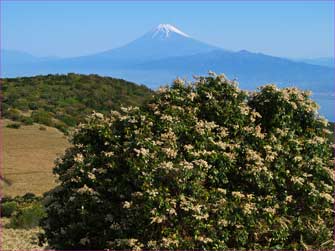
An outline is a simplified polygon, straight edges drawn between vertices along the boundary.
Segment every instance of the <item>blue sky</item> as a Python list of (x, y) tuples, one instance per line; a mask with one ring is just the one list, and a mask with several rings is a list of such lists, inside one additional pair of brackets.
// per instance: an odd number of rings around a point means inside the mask
[(220, 47), (231, 50), (238, 50), (245, 49), (255, 52), (261, 52), (272, 55), (295, 58), (326, 57), (333, 56), (334, 32), (334, 3), (330, 1), (281, 1), (277, 2), (251, 1), (179, 2), (175, 1), (165, 2), (145, 2), (135, 1), (131, 2), (103, 1), (75, 1), (71, 2), (59, 1), (52, 2), (30, 1), (1, 1), (1, 48), (25, 51), (38, 56), (57, 56), (66, 57), (90, 54), (118, 47), (137, 38), (160, 23), (170, 23), (195, 38)]

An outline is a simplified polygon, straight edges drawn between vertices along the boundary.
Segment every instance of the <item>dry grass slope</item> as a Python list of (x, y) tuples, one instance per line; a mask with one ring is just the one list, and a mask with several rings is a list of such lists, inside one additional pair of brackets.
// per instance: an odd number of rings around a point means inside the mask
[(4, 177), (5, 182), (1, 182), (2, 194), (12, 196), (23, 195), (28, 192), (31, 192), (40, 195), (52, 188), (55, 184), (55, 178), (52, 173), (52, 169), (54, 165), (54, 161), (57, 157), (59, 155), (63, 154), (65, 149), (69, 146), (69, 144), (65, 136), (55, 128), (45, 127), (47, 130), (41, 130), (39, 125), (26, 126), (16, 129), (7, 128), (6, 125), (12, 122), (5, 120), (1, 122), (2, 128), (3, 164), (1, 173)]
[(15, 229), (7, 228), (6, 226), (9, 222), (9, 218), (1, 218), (1, 250), (34, 250), (38, 249), (41, 250), (46, 248), (46, 246), (42, 247), (38, 245), (38, 234), (42, 231), (40, 228), (26, 229)]

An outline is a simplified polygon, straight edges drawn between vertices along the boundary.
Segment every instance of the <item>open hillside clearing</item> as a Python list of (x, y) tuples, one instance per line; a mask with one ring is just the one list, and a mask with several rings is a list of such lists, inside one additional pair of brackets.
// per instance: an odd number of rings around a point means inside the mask
[(69, 145), (66, 137), (57, 129), (49, 127), (37, 125), (25, 126), (23, 125), (17, 129), (9, 128), (5, 127), (13, 122), (4, 119), (1, 124), (2, 126), (2, 144), (3, 148), (2, 159), (3, 163), (1, 173), (4, 179), (1, 183), (2, 189), (2, 194), (6, 196), (12, 196), (23, 195), (29, 192), (40, 195), (54, 187), (55, 183), (55, 177), (52, 172), (55, 159), (62, 154)]

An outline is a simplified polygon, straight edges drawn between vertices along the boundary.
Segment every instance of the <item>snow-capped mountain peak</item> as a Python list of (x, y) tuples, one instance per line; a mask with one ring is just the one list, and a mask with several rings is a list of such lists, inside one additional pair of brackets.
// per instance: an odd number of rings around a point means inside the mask
[(185, 37), (190, 37), (190, 36), (183, 32), (179, 30), (179, 29), (172, 25), (168, 24), (160, 24), (153, 30), (152, 34), (152, 38), (158, 37), (163, 38), (167, 38), (172, 35), (171, 34), (175, 33)]

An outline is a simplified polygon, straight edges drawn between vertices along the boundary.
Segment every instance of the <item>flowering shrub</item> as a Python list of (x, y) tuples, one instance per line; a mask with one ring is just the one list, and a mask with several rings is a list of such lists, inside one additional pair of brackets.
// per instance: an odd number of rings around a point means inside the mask
[(54, 170), (61, 184), (48, 194), (45, 201), (48, 216), (42, 223), (45, 233), (44, 237), (51, 247), (59, 249), (229, 249), (329, 249), (333, 247), (333, 195), (332, 145), (327, 136), (330, 132), (326, 130), (327, 122), (316, 114), (317, 105), (309, 98), (309, 93), (293, 88), (278, 89), (273, 85), (268, 85), (253, 93), (248, 93), (239, 89), (235, 82), (227, 80), (223, 75), (219, 76), (213, 74), (207, 77), (200, 77), (191, 85), (177, 79), (171, 87), (161, 88), (147, 104), (141, 107), (123, 108), (121, 112), (112, 112), (108, 117), (96, 112), (77, 128), (72, 140), (73, 145), (58, 162)]

